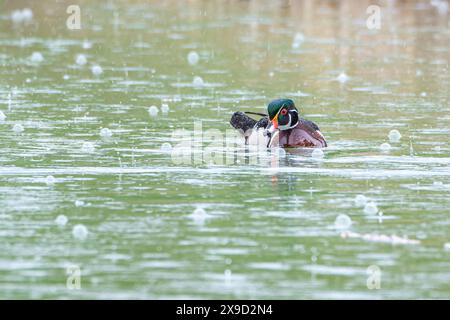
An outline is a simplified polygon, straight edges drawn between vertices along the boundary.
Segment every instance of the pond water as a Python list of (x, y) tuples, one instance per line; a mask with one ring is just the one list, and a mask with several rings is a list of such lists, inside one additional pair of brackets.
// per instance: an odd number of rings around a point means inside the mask
[[(380, 30), (366, 27), (368, 1), (325, 2), (321, 1), (104, 1), (79, 1), (81, 30), (66, 27), (68, 1), (2, 1), (0, 28), (0, 298), (153, 298), (256, 298), (295, 299), (450, 298), (450, 72), (450, 35), (448, 6), (438, 1), (390, 2), (380, 8)], [(294, 99), (302, 115), (318, 124), (329, 143), (322, 156), (308, 152), (254, 152), (238, 146), (225, 149), (224, 155), (238, 153), (232, 162), (221, 161), (218, 151), (213, 161), (205, 161), (205, 145), (226, 136), (232, 111), (243, 110), (264, 112), (269, 101), (280, 96)], [(192, 142), (195, 155), (180, 162), (173, 151)], [(31, 8), (32, 18), (27, 14), (12, 18), (14, 10)], [(402, 134), (398, 142), (388, 140), (392, 129)], [(201, 125), (204, 145), (194, 144), (197, 136)], [(182, 137), (173, 133), (185, 129)]]

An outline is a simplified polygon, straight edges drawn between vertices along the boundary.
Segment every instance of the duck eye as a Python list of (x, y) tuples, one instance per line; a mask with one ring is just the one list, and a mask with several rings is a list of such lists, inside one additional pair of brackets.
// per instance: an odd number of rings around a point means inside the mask
[(281, 112), (282, 115), (286, 115), (288, 113), (287, 109), (282, 109)]

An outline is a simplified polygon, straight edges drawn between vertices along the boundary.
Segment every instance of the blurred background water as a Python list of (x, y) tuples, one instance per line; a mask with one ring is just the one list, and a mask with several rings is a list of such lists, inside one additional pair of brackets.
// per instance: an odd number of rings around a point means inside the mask
[[(450, 110), (449, 94), (450, 24), (447, 1), (299, 1), (27, 1), (2, 1), (0, 10), (0, 298), (291, 298), (365, 298), (450, 298), (450, 150), (449, 146)], [(329, 144), (321, 159), (306, 153), (286, 152), (274, 168), (270, 155), (257, 163), (174, 163), (169, 147), (184, 141), (171, 139), (175, 129), (186, 129), (190, 133), (201, 120), (203, 130), (216, 129), (224, 135), (233, 110), (264, 111), (268, 101), (282, 96), (294, 99), (303, 116), (318, 123)], [(81, 290), (67, 288), (67, 267), (77, 266), (81, 273)], [(67, 28), (69, 4), (80, 6), (81, 30)], [(380, 29), (367, 28), (368, 6), (380, 6)], [(373, 288), (374, 279), (380, 279), (380, 289)]]

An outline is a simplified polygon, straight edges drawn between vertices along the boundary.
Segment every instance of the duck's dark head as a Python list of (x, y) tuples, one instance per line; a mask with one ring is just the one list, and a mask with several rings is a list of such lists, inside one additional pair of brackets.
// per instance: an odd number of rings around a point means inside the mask
[(293, 128), (298, 124), (299, 118), (298, 111), (294, 103), (291, 99), (276, 99), (269, 103), (268, 110), (269, 118), (273, 125), (275, 129), (283, 130), (287, 130)]

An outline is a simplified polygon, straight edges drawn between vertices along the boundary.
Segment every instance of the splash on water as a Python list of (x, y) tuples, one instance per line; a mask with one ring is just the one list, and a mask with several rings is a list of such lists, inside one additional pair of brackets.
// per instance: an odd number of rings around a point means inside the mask
[(349, 76), (345, 73), (343, 72), (341, 73), (340, 73), (336, 79), (337, 81), (341, 83), (345, 83), (349, 80)]
[(389, 143), (385, 142), (386, 143), (382, 143), (379, 148), (381, 148), (379, 149), (383, 152), (387, 152), (391, 150), (391, 145)]
[(366, 205), (367, 201), (368, 201), (366, 196), (362, 195), (357, 195), (354, 200), (356, 206), (360, 207), (364, 207)]
[(162, 104), (161, 107), (161, 112), (164, 114), (168, 114), (169, 110), (170, 110), (168, 104)]
[(202, 78), (199, 76), (195, 76), (193, 80), (193, 83), (194, 87), (198, 87), (196, 88), (202, 87), (204, 86), (204, 82)]
[(25, 129), (24, 129), (23, 125), (19, 124), (15, 124), (13, 127), (13, 131), (17, 134), (19, 134), (23, 132), (24, 132)]
[(30, 60), (34, 63), (39, 63), (43, 61), (44, 61), (44, 59), (43, 55), (39, 52), (33, 52), (31, 56), (30, 55)]
[(81, 66), (86, 64), (87, 63), (87, 59), (85, 55), (83, 54), (78, 54), (76, 57), (76, 64), (80, 65)]

